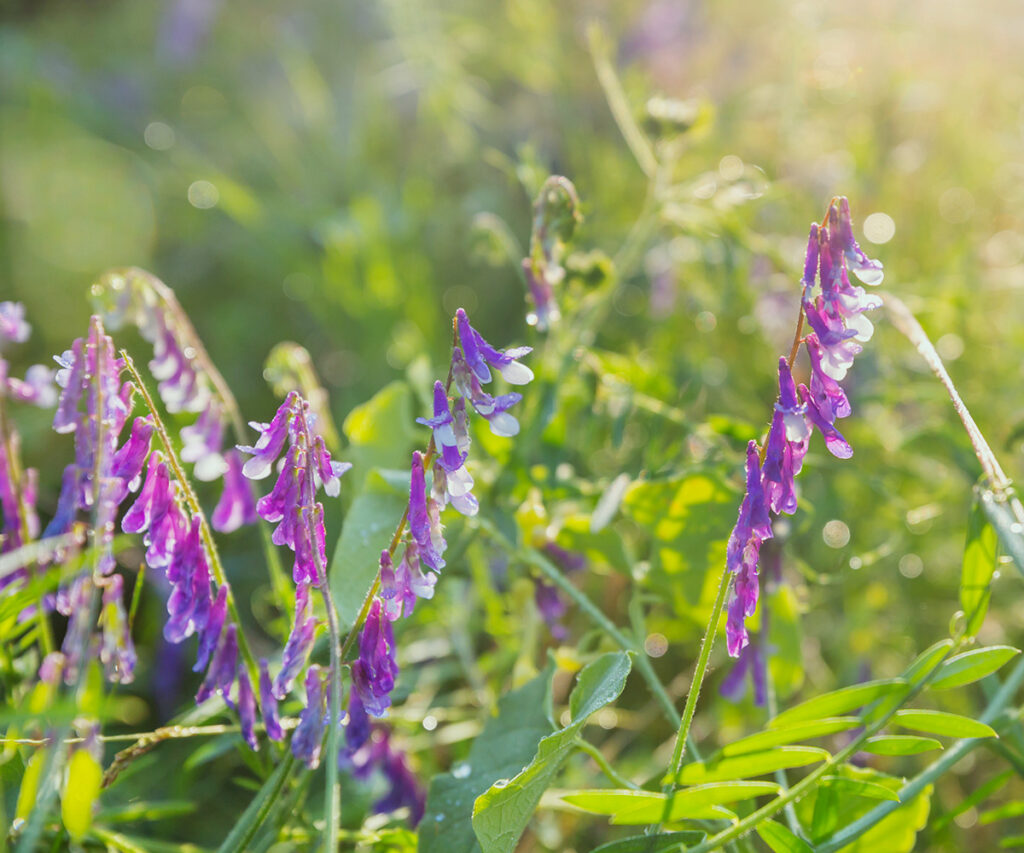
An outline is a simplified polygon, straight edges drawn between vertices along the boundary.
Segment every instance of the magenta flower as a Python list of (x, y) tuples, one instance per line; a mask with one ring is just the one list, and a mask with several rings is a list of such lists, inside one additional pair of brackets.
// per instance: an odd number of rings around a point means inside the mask
[(233, 532), (242, 526), (254, 523), (258, 517), (255, 500), (249, 483), (243, 475), (241, 456), (237, 450), (233, 449), (224, 454), (226, 465), (223, 491), (211, 517), (211, 524), (215, 530), (225, 533)]
[(324, 676), (320, 667), (314, 664), (308, 670), (305, 678), (306, 704), (299, 716), (299, 723), (292, 737), (291, 748), (294, 756), (305, 764), (311, 769), (315, 769), (319, 764), (326, 717)]

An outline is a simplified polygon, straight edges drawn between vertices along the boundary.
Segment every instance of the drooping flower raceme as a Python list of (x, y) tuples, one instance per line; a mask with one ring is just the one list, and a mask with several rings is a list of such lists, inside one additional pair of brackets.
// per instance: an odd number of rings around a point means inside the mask
[(823, 223), (811, 225), (803, 273), (802, 309), (811, 330), (803, 340), (810, 364), (810, 383), (795, 385), (790, 361), (781, 357), (778, 363), (779, 393), (765, 445), (759, 449), (753, 441), (748, 448), (746, 490), (737, 522), (727, 545), (727, 568), (735, 574), (734, 593), (728, 607), (727, 640), (729, 654), (738, 657), (749, 642), (745, 619), (755, 612), (759, 596), (758, 563), (761, 544), (772, 536), (770, 513), (794, 514), (798, 506), (795, 478), (800, 472), (813, 430), (820, 433), (830, 454), (842, 459), (852, 456), (852, 448), (836, 427), (836, 420), (849, 416), (852, 409), (841, 383), (874, 328), (864, 313), (880, 306), (882, 301), (850, 281), (851, 270), (864, 284), (879, 285), (883, 275), (881, 262), (868, 258), (854, 238), (848, 200), (841, 198), (834, 200)]
[[(498, 372), (509, 384), (522, 385), (532, 380), (533, 372), (518, 360), (530, 352), (529, 346), (497, 351), (473, 328), (465, 311), (458, 309), (454, 323), (458, 342), (453, 349), (448, 385), (439, 381), (433, 386), (433, 417), (417, 419), (431, 430), (431, 444), (426, 454), (416, 451), (412, 455), (407, 515), (408, 533), (400, 561), (395, 564), (391, 548), (381, 553), (378, 594), (371, 604), (359, 638), (359, 658), (352, 666), (352, 688), (349, 696), (345, 751), (339, 754), (339, 761), (357, 774), (367, 774), (375, 762), (392, 784), (392, 793), (378, 804), (382, 810), (408, 804), (415, 820), (422, 814), (422, 799), (402, 757), (391, 749), (371, 749), (369, 715), (380, 717), (387, 713), (398, 671), (392, 622), (413, 612), (417, 598), (431, 599), (439, 573), (445, 566), (444, 554), (446, 546), (440, 512), (449, 504), (466, 516), (476, 515), (479, 505), (471, 490), (475, 482), (466, 467), (471, 445), (467, 415), (470, 408), (485, 419), (494, 435), (515, 436), (520, 426), (510, 410), (522, 397), (517, 392), (493, 396), (483, 389)], [(427, 470), (432, 464), (432, 482), (428, 490)]]

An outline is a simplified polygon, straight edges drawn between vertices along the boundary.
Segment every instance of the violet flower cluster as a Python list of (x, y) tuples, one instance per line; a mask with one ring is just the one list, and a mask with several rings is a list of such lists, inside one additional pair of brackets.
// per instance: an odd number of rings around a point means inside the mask
[[(277, 702), (285, 699), (305, 666), (314, 641), (318, 622), (314, 615), (311, 588), (326, 585), (326, 549), (323, 506), (316, 498), (321, 487), (328, 496), (337, 497), (340, 492), (340, 478), (352, 464), (333, 461), (323, 439), (315, 430), (315, 417), (308, 402), (295, 392), (290, 392), (269, 423), (251, 423), (260, 434), (254, 446), (239, 446), (239, 450), (248, 456), (241, 470), (244, 476), (256, 481), (268, 477), (277, 464), (277, 478), (271, 491), (257, 501), (256, 510), (261, 518), (276, 525), (272, 535), (273, 544), (286, 546), (294, 553), (293, 578), (296, 585), (296, 610), (291, 632), (284, 648), (281, 669), (272, 681), (265, 661), (261, 662), (261, 703), (265, 721), (278, 719)], [(293, 753), (311, 767), (317, 766), (320, 759), (320, 741), (325, 723), (326, 673), (312, 665), (304, 676), (307, 701), (291, 744)], [(267, 724), (270, 737), (283, 736), (279, 724)]]
[(778, 359), (779, 394), (764, 449), (751, 442), (747, 450), (746, 493), (727, 547), (727, 568), (735, 574), (734, 594), (728, 608), (727, 639), (729, 654), (736, 658), (749, 642), (745, 621), (756, 612), (759, 594), (758, 563), (761, 544), (773, 536), (771, 514), (793, 514), (797, 508), (795, 478), (800, 472), (813, 430), (818, 430), (831, 454), (846, 460), (853, 450), (836, 427), (837, 420), (851, 415), (850, 403), (840, 383), (874, 329), (865, 312), (881, 306), (881, 300), (850, 281), (850, 270), (865, 284), (878, 285), (883, 279), (882, 263), (868, 258), (854, 239), (847, 198), (833, 200), (824, 223), (811, 225), (803, 276), (802, 307), (811, 331), (803, 341), (810, 360), (810, 385), (795, 384), (787, 358)]
[[(25, 319), (24, 306), (19, 303), (0, 302), (0, 553), (13, 551), (39, 536), (39, 523), (36, 507), (38, 473), (36, 469), (23, 469), (20, 456), (20, 436), (6, 416), (6, 402), (12, 400), (47, 408), (55, 404), (57, 395), (53, 385), (53, 371), (41, 365), (29, 367), (23, 380), (10, 375), (10, 366), (2, 353), (9, 344), (26, 342), (32, 330)], [(27, 577), (27, 569), (22, 567), (0, 577), (0, 589)]]
[(223, 478), (223, 492), (211, 519), (214, 530), (227, 533), (257, 520), (252, 488), (241, 474), (242, 462), (237, 449), (224, 449), (224, 435), (228, 425), (225, 403), (213, 386), (210, 366), (194, 329), (177, 304), (172, 292), (158, 280), (140, 270), (129, 270), (122, 273), (109, 274), (92, 289), (104, 309), (104, 315), (114, 328), (126, 322), (134, 323), (143, 338), (153, 345), (153, 356), (148, 367), (158, 382), (158, 393), (170, 413), (198, 412), (197, 420), (180, 430), (183, 446), (180, 455), (182, 461), (192, 464), (195, 478), (206, 483)]
[[(510, 410), (522, 397), (515, 392), (494, 396), (483, 389), (497, 371), (509, 384), (524, 385), (533, 379), (533, 372), (518, 360), (532, 350), (524, 346), (503, 351), (495, 349), (472, 327), (464, 310), (457, 310), (455, 320), (457, 342), (452, 355), (449, 387), (439, 381), (434, 386), (432, 417), (417, 420), (432, 429), (431, 447), (425, 455), (417, 451), (412, 454), (409, 503), (407, 511), (408, 533), (401, 559), (395, 566), (390, 548), (381, 553), (379, 593), (372, 601), (359, 638), (359, 658), (351, 665), (352, 685), (349, 697), (346, 748), (339, 759), (359, 773), (368, 773), (366, 763), (358, 763), (356, 756), (374, 756), (394, 785), (393, 791), (405, 791), (404, 800), (417, 815), (423, 809), (402, 780), (407, 775), (391, 750), (366, 750), (371, 732), (369, 717), (384, 717), (391, 705), (391, 695), (398, 673), (392, 622), (412, 614), (417, 598), (432, 598), (438, 574), (445, 567), (444, 554), (446, 547), (440, 513), (449, 504), (466, 516), (476, 515), (479, 505), (471, 490), (475, 482), (466, 467), (470, 445), (467, 413), (470, 408), (486, 420), (494, 435), (515, 436), (520, 426)], [(432, 484), (428, 491), (426, 471), (432, 460)]]

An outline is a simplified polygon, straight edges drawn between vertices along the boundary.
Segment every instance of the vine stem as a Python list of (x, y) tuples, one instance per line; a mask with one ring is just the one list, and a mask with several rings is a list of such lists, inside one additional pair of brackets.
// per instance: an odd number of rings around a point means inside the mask
[[(541, 553), (531, 548), (517, 548), (511, 540), (490, 521), (478, 516), (474, 521), (475, 525), (488, 533), (495, 542), (513, 556), (519, 556), (538, 569), (572, 599), (588, 617), (612, 639), (622, 650), (633, 653), (635, 665), (651, 690), (672, 728), (677, 727), (678, 715), (675, 704), (655, 672), (647, 655), (637, 643), (632, 641), (580, 590), (576, 588), (554, 564)], [(691, 742), (691, 750), (696, 754), (696, 746)]]
[(140, 373), (126, 350), (122, 349), (120, 353), (127, 369), (134, 379), (136, 387), (153, 417), (155, 427), (166, 452), (169, 463), (181, 488), (190, 512), (199, 519), (201, 536), (210, 559), (210, 567), (217, 584), (227, 588), (226, 603), (232, 618), (238, 626), (238, 646), (245, 660), (252, 684), (259, 684), (259, 675), (255, 660), (250, 650), (242, 627), (240, 615), (231, 587), (228, 581), (206, 516), (185, 474), (166, 428)]

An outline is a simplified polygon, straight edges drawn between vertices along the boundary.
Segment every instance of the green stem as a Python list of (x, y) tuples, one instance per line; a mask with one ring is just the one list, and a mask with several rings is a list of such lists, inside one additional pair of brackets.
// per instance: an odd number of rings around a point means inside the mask
[(610, 781), (622, 788), (633, 790), (641, 790), (640, 786), (631, 782), (616, 771), (597, 747), (582, 738), (577, 738), (574, 742), (575, 746), (593, 759), (599, 768)]
[(678, 719), (675, 705), (653, 668), (645, 652), (632, 641), (580, 590), (575, 587), (553, 563), (541, 553), (531, 548), (518, 548), (488, 519), (478, 516), (473, 522), (489, 534), (491, 538), (511, 555), (520, 557), (538, 569), (576, 603), (585, 614), (615, 642), (622, 650), (634, 653), (634, 664), (648, 685), (672, 727), (677, 727)]
[[(898, 791), (899, 803), (886, 800), (815, 848), (820, 853), (834, 853), (864, 834), (895, 810), (905, 804), (948, 770), (975, 747), (983, 744), (985, 739), (970, 738), (959, 741), (923, 771), (908, 782)], [(1004, 684), (993, 698), (979, 719), (984, 723), (990, 723), (1013, 698), (1024, 678), (1024, 657), (1016, 665)]]
[(211, 571), (217, 584), (227, 588), (226, 603), (232, 619), (238, 627), (237, 637), (239, 649), (245, 659), (251, 683), (259, 685), (259, 675), (255, 659), (250, 650), (242, 628), (240, 613), (220, 558), (208, 521), (183, 469), (167, 430), (139, 372), (127, 351), (122, 349), (120, 354), (135, 382), (136, 387), (153, 417), (156, 431), (164, 447), (169, 464), (183, 493), (190, 512), (199, 519), (200, 531), (209, 559)]

